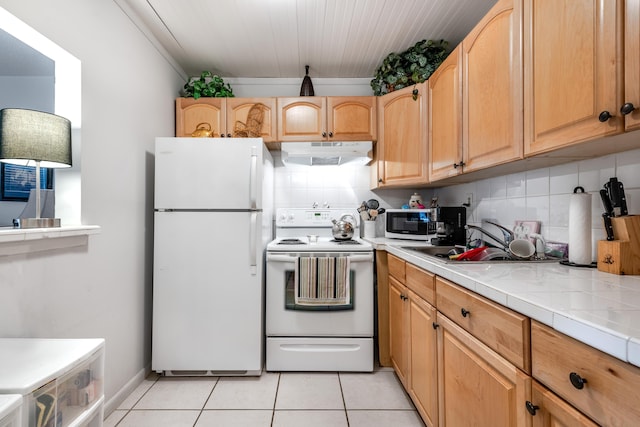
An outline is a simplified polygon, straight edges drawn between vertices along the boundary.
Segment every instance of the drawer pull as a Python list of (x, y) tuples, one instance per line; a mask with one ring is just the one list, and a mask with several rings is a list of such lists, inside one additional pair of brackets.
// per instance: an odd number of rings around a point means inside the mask
[(471, 312), (465, 309), (466, 308), (461, 308), (461, 315), (466, 318), (466, 317), (470, 316)]
[(433, 329), (437, 329), (440, 325), (438, 323), (434, 322), (432, 322)]
[(583, 378), (578, 374), (574, 372), (571, 372), (569, 376), (572, 385), (577, 389), (583, 389), (585, 384), (587, 383), (587, 380)]
[(528, 401), (527, 400), (525, 405), (528, 412), (533, 416), (535, 416), (537, 411), (539, 408), (539, 406), (535, 405), (532, 402)]

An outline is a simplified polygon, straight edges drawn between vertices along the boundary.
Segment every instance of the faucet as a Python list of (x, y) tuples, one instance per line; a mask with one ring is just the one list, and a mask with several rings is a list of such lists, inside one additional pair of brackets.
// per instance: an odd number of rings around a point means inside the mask
[(503, 239), (501, 239), (492, 234), (481, 227), (467, 224), (464, 229), (471, 230), (477, 230), (497, 243), (499, 243), (505, 251), (509, 251), (509, 245), (514, 239), (514, 235), (512, 231), (496, 223), (489, 221), (484, 221), (487, 223), (498, 227), (503, 234)]

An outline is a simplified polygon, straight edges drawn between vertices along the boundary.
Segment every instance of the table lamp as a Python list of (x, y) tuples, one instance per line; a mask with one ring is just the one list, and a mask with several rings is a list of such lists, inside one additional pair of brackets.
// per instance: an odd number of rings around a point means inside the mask
[(36, 181), (35, 185), (36, 205), (36, 218), (25, 218), (20, 220), (20, 228), (47, 228), (60, 226), (60, 218), (41, 218), (40, 193), (40, 167), (53, 168), (71, 167), (72, 163), (71, 124), (69, 120), (63, 117), (48, 113), (32, 110), (7, 108), (0, 110), (0, 161), (18, 165), (36, 167)]

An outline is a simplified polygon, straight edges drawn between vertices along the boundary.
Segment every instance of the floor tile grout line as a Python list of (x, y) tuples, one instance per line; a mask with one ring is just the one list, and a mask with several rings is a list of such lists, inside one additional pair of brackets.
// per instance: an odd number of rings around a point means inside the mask
[(213, 393), (215, 389), (220, 381), (219, 375), (216, 379), (215, 383), (214, 383), (212, 388), (204, 402), (192, 427), (196, 427), (197, 424), (202, 415), (202, 413)]
[(276, 387), (276, 391), (273, 404), (271, 418), (270, 426), (273, 427), (274, 420), (275, 416), (276, 405), (280, 383), (282, 377), (282, 373), (278, 371), (278, 378)]
[[(117, 427), (129, 414), (142, 399), (151, 389), (158, 381), (160, 377), (156, 377), (153, 381), (153, 382), (131, 406), (131, 407), (126, 410), (126, 412), (122, 418), (116, 423), (114, 427)], [(146, 376), (143, 381), (147, 380)]]
[(343, 390), (341, 374), (340, 372), (337, 372), (341, 395), (343, 404), (345, 417), (347, 422), (347, 427), (351, 426), (350, 425), (349, 418), (347, 410), (346, 403), (344, 396), (344, 390)]

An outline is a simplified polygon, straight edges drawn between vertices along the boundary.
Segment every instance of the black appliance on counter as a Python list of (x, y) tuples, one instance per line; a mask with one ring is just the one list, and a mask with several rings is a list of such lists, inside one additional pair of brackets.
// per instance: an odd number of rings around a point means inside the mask
[(432, 217), (436, 223), (436, 237), (431, 238), (431, 244), (437, 246), (466, 245), (466, 207), (437, 207), (432, 209)]
[(386, 217), (385, 237), (412, 240), (419, 240), (429, 242), (434, 245), (443, 246), (466, 245), (466, 207), (433, 207), (433, 208), (411, 209), (387, 209), (385, 213)]

